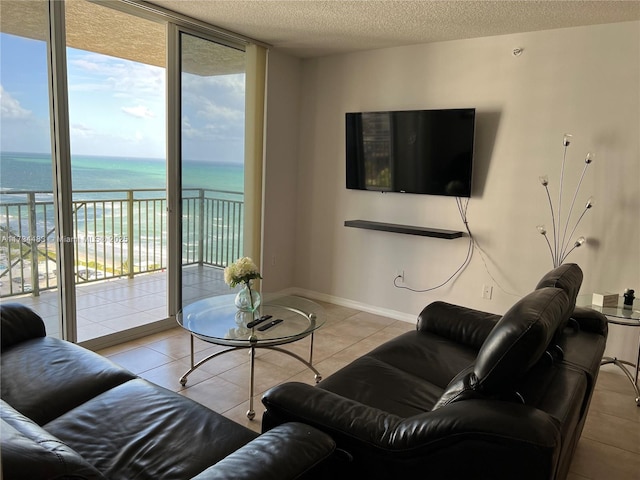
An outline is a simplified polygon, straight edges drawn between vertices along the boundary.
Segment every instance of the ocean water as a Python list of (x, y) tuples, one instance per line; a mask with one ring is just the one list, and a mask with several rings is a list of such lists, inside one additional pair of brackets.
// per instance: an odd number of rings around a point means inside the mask
[[(166, 181), (166, 167), (164, 159), (87, 156), (72, 156), (72, 182), (73, 190), (130, 189), (164, 189)], [(26, 190), (52, 191), (52, 168), (50, 155), (25, 153), (0, 152), (0, 187), (3, 191)], [(242, 192), (243, 188), (244, 169), (242, 165), (187, 160), (182, 163), (182, 188), (204, 188), (227, 191)]]
[[(109, 264), (115, 265), (126, 261), (128, 236), (132, 234), (135, 247), (135, 263), (142, 265), (166, 265), (166, 230), (167, 226), (165, 197), (166, 169), (165, 159), (86, 156), (72, 156), (72, 187), (74, 194), (74, 223), (76, 230), (74, 239), (77, 243), (76, 256), (102, 265)], [(36, 191), (36, 235), (56, 244), (52, 234), (54, 223), (51, 156), (43, 154), (0, 152), (0, 231), (6, 237), (7, 233), (24, 237), (30, 234), (26, 194), (18, 192)], [(209, 228), (207, 242), (213, 263), (228, 263), (227, 255), (237, 255), (237, 251), (230, 253), (223, 251), (219, 244), (242, 245), (241, 229), (230, 230), (229, 226), (242, 221), (242, 213), (228, 208), (227, 199), (242, 202), (244, 170), (242, 165), (195, 161), (184, 161), (182, 167), (183, 197), (193, 197), (198, 193), (194, 189), (207, 189), (207, 197), (212, 199), (205, 214)], [(199, 214), (193, 201), (183, 212), (183, 256), (188, 262), (198, 250), (199, 239), (193, 234), (198, 228)], [(134, 205), (133, 230), (127, 230), (127, 194), (126, 190), (135, 190), (134, 198), (140, 201)]]

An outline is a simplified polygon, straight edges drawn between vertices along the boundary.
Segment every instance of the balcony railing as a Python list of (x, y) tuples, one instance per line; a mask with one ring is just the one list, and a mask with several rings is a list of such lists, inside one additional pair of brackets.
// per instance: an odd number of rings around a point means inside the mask
[[(74, 242), (76, 284), (117, 277), (132, 277), (137, 274), (165, 270), (167, 263), (167, 220), (165, 190), (138, 189), (134, 190), (88, 190), (74, 191), (73, 206), (74, 234), (72, 238), (57, 238), (54, 222), (53, 193), (42, 191), (5, 191), (0, 193), (0, 298), (29, 292), (37, 296), (40, 291), (57, 287), (56, 258), (58, 241)], [(183, 189), (182, 212), (182, 265), (195, 264), (224, 267), (240, 256), (243, 249), (242, 229), (244, 214), (243, 193), (206, 189)]]

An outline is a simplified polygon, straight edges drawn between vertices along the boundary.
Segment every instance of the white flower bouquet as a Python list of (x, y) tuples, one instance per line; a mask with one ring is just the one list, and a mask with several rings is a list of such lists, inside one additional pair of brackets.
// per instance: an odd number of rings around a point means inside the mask
[(242, 257), (231, 264), (224, 269), (224, 281), (232, 288), (236, 287), (239, 284), (243, 283), (250, 287), (251, 280), (257, 279), (261, 279), (262, 277), (252, 259), (248, 257)]

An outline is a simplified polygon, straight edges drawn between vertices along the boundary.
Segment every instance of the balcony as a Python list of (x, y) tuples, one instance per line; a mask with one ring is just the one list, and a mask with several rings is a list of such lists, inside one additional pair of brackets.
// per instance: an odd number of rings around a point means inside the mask
[[(51, 192), (35, 191), (4, 191), (0, 193), (0, 298), (4, 301), (16, 301), (31, 306), (45, 318), (50, 335), (58, 331), (57, 312), (58, 308), (56, 258), (58, 241), (72, 241), (74, 246), (75, 282), (79, 341), (88, 340), (166, 318), (167, 216), (165, 190), (140, 189), (136, 190), (88, 190), (74, 191), (73, 206), (74, 233), (72, 238), (58, 238), (55, 232), (53, 196)], [(183, 190), (182, 264), (183, 268), (183, 301), (187, 302), (207, 296), (230, 292), (223, 280), (222, 269), (241, 255), (243, 250), (242, 230), (244, 213), (243, 193), (199, 188)]]

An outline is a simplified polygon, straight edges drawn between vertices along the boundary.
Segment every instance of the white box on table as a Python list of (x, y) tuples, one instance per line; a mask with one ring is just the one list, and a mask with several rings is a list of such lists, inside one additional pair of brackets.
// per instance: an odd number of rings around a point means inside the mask
[(593, 293), (592, 298), (592, 304), (603, 307), (617, 307), (619, 299), (619, 295), (610, 293)]

